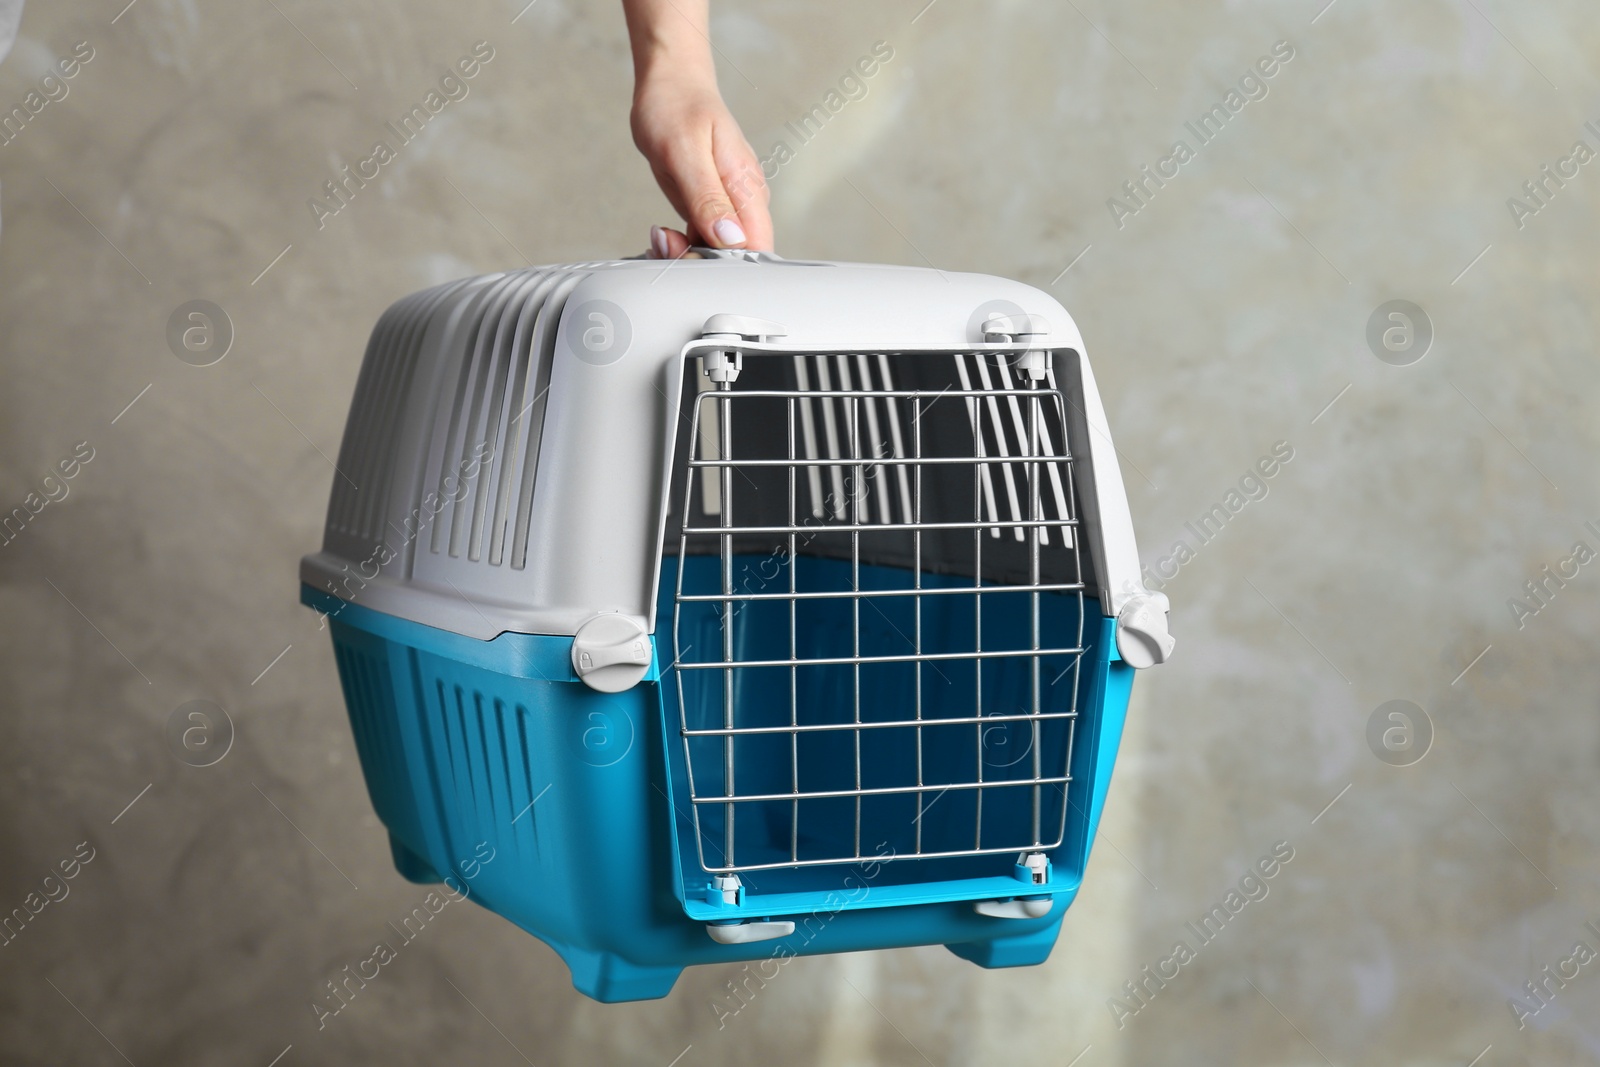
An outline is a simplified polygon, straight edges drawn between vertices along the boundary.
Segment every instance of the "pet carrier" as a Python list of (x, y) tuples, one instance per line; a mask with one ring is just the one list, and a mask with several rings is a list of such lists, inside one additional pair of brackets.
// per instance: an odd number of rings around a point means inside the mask
[(552, 946), (582, 993), (607, 1002), (665, 996), (685, 965), (936, 943), (986, 968), (1043, 962), (1081, 881), (1118, 745), (1133, 672), (1170, 654), (1165, 598), (1142, 587), (1124, 490), (1095, 384), (1072, 319), (1044, 292), (999, 278), (897, 267), (789, 261), (761, 253), (707, 253), (700, 260), (607, 262), (511, 271), (442, 285), (397, 302), (378, 320), (360, 373), (335, 475), (323, 549), (302, 561), (303, 601), (327, 618), (360, 760), (399, 872), (418, 883), (445, 880)]

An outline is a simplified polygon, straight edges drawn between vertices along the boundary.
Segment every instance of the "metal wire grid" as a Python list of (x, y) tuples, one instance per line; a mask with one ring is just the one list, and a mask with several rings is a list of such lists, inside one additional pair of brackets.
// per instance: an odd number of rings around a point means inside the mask
[[(949, 352), (956, 378), (945, 389), (895, 388), (888, 353), (793, 355), (796, 389), (742, 389), (727, 381), (694, 395), (685, 474), (674, 619), (674, 655), (686, 769), (700, 865), (712, 874), (863, 862), (862, 799), (915, 794), (914, 848), (894, 859), (935, 859), (1053, 849), (1064, 840), (1084, 629), (1083, 572), (1073, 495), (1063, 396), (1051, 368), (1044, 383), (1013, 376), (1004, 351)], [(788, 858), (740, 863), (737, 858), (737, 806), (788, 801), (790, 808)], [(734, 591), (734, 537), (748, 534), (779, 535), (787, 541), (786, 591)], [(797, 575), (798, 536), (820, 531), (850, 538), (850, 588), (844, 591), (800, 589)], [(800, 669), (848, 666), (853, 671), (852, 719), (845, 723), (801, 721), (798, 676)], [(802, 735), (846, 731), (853, 739), (853, 788), (801, 790)], [(914, 785), (864, 785), (861, 744), (864, 731), (895, 730), (914, 733), (916, 780)], [(909, 531), (913, 545), (910, 589), (865, 589), (861, 582), (861, 534)], [(852, 622), (850, 655), (801, 656), (798, 646), (798, 608), (807, 601), (848, 601)], [(787, 484), (787, 523), (739, 524), (734, 513), (734, 478), (742, 469), (783, 468)], [(854, 800), (854, 828), (849, 852), (801, 856), (800, 803), (839, 798)], [(736, 457), (732, 441), (736, 401), (781, 400), (785, 409), (785, 455)], [(740, 725), (735, 672), (753, 668), (788, 668), (787, 724)], [(863, 655), (861, 603), (889, 597), (914, 599), (911, 653)], [(861, 667), (889, 663), (914, 664), (911, 718), (862, 719)], [(734, 624), (743, 605), (780, 601), (788, 607), (788, 657), (740, 659)], [(973, 605), (973, 649), (950, 652), (924, 651), (923, 598), (966, 595)], [(942, 661), (971, 662), (975, 680), (972, 715), (924, 717), (924, 668)], [(922, 816), (949, 790), (976, 792), (971, 848), (924, 849)], [(972, 531), (972, 585), (924, 585), (924, 533)], [(924, 777), (924, 732), (969, 724), (974, 729), (972, 776), (930, 783)], [(1028, 648), (983, 648), (983, 596), (1026, 593), (1030, 603)], [(985, 780), (982, 732), (993, 724), (1027, 723), (1031, 764), (1028, 776)], [(789, 736), (787, 789), (769, 774), (756, 791), (738, 792), (737, 742), (765, 735)], [(924, 474), (935, 467), (971, 467), (973, 521), (924, 515)], [(983, 663), (1021, 659), (1028, 669), (1029, 711), (1013, 714), (983, 713)], [(1030, 788), (1032, 816), (1001, 843), (984, 843), (983, 797), (986, 790)], [(716, 604), (721, 641), (717, 659), (688, 660), (681, 629), (684, 604)], [(1006, 530), (1027, 548), (1027, 582), (984, 583), (983, 536), (999, 539)], [(684, 671), (721, 670), (721, 727), (691, 728)], [(961, 401), (972, 446), (967, 456), (925, 456), (923, 427), (951, 414), (942, 400)], [(1041, 594), (1075, 593), (1078, 625), (1072, 645), (1043, 644)], [(721, 592), (684, 592), (685, 566), (695, 539), (716, 539)], [(721, 789), (696, 787), (694, 738), (722, 738)], [(1071, 658), (1056, 680), (1071, 674), (1065, 710), (1045, 710), (1041, 666), (1049, 656)], [(1043, 581), (1041, 555), (1053, 528), (1070, 559), (1070, 581)], [(722, 862), (707, 862), (701, 812), (722, 807)], [(1045, 767), (1041, 728), (1053, 720), (1065, 721), (1066, 737), (1059, 761)], [(801, 523), (796, 500), (802, 471), (809, 492), (811, 517), (822, 526)], [(706, 479), (701, 514), (718, 524), (695, 525), (696, 476)], [(1045, 825), (1045, 787), (1059, 791), (1058, 817)], [(1061, 438), (1058, 448), (1042, 416), (1048, 404)], [(1056, 515), (1047, 516), (1045, 479)], [(995, 492), (997, 466), (1006, 495)], [(872, 453), (863, 449), (863, 418)], [(833, 493), (823, 492), (824, 471)]]

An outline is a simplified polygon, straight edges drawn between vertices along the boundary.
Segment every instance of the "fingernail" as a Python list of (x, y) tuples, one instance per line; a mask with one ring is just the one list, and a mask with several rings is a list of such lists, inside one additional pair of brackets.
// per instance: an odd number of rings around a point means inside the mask
[(747, 237), (738, 222), (731, 218), (724, 218), (717, 221), (713, 228), (715, 235), (720, 242), (727, 246), (734, 246), (744, 244)]
[(669, 248), (664, 230), (659, 226), (652, 226), (650, 232), (650, 243), (656, 258), (663, 259), (669, 258)]

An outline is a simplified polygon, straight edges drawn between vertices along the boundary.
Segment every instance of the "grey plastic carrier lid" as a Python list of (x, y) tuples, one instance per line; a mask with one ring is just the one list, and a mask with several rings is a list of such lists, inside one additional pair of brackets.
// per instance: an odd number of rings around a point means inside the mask
[(507, 632), (574, 636), (599, 615), (652, 634), (666, 500), (686, 359), (735, 347), (754, 352), (946, 352), (1006, 344), (1049, 351), (1070, 409), (1068, 428), (1083, 530), (1103, 611), (1131, 629), (1121, 655), (1135, 667), (1161, 661), (1170, 651), (1165, 597), (1142, 586), (1128, 506), (1106, 420), (1079, 332), (1064, 308), (1046, 292), (1003, 278), (899, 266), (785, 261), (769, 254), (740, 253), (674, 261), (626, 260), (521, 269), (453, 282), (403, 298), (381, 315), (368, 345), (339, 454), (322, 550), (302, 559), (301, 580), (340, 599), (483, 640)]

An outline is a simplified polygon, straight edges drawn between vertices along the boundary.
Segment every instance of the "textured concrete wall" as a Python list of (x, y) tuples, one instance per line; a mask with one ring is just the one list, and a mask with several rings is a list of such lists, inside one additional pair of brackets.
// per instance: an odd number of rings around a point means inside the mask
[[(345, 408), (369, 327), (391, 299), (437, 281), (512, 265), (630, 254), (666, 211), (628, 140), (628, 59), (619, 11), (604, 2), (240, 3), (33, 3), (0, 83), (7, 110), (81, 40), (94, 55), (0, 150), (5, 233), (0, 241), (0, 509), (55, 495), (0, 551), (0, 910), (15, 908), (86, 841), (93, 857), (0, 954), (0, 1060), (13, 1064), (316, 1063), (965, 1064), (1566, 1064), (1600, 1054), (1600, 963), (1572, 963), (1576, 941), (1600, 950), (1597, 792), (1600, 569), (1573, 546), (1600, 551), (1595, 301), (1600, 162), (1579, 163), (1575, 141), (1600, 150), (1600, 28), (1578, 0), (1265, 3), (718, 3), (714, 26), (725, 91), (760, 154), (794, 149), (773, 184), (780, 251), (795, 256), (921, 263), (1014, 276), (1051, 289), (1076, 315), (1097, 368), (1148, 564), (1168, 572), (1179, 656), (1142, 679), (1098, 848), (1053, 960), (1038, 970), (984, 973), (936, 948), (797, 961), (721, 1030), (712, 1007), (732, 972), (691, 970), (666, 1001), (606, 1008), (575, 995), (555, 954), (481, 909), (453, 908), (321, 1033), (307, 1004), (323, 980), (358, 957), (420, 891), (396, 877), (361, 781), (325, 635), (295, 600), (296, 557), (316, 545)], [(470, 89), (320, 229), (305, 203), (480, 39), (495, 50)], [(180, 764), (163, 731), (174, 708), (200, 698), (227, 708), (237, 736), (214, 767)], [(235, 338), (219, 364), (186, 366), (165, 338), (172, 310), (197, 298), (224, 308)], [(784, 130), (880, 39), (895, 56), (810, 144)], [(1294, 856), (1206, 945), (1187, 930), (1280, 841)], [(1393, 353), (1367, 340), (1369, 317), (1391, 299), (1420, 306), (1434, 336)], [(1281, 441), (1293, 456), (1208, 539), (1189, 529)], [(1275, 71), (1208, 144), (1187, 129), (1284, 40)], [(1196, 956), (1139, 1001), (1122, 989), (1184, 939)], [(1120, 189), (1146, 165), (1169, 172), (1135, 200)], [(1531, 600), (1523, 585), (1567, 560), (1566, 578)], [(1409, 722), (1432, 746), (1390, 752)], [(1565, 166), (1534, 200), (1521, 185)]]

